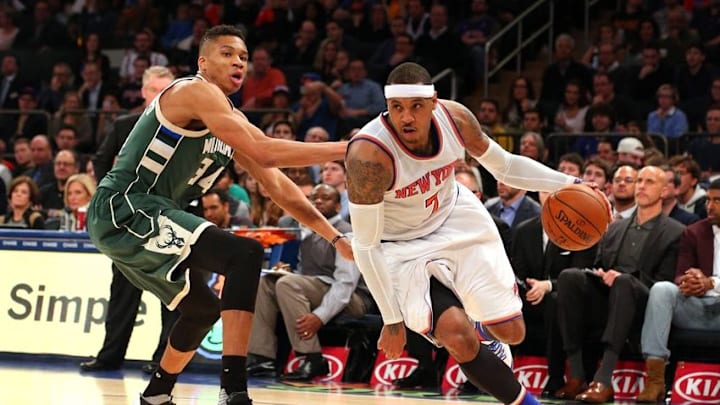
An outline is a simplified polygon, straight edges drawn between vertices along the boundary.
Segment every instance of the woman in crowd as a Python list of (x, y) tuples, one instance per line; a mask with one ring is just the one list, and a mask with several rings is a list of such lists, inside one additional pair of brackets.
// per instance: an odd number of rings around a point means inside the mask
[(21, 228), (44, 229), (44, 219), (41, 213), (32, 207), (39, 203), (39, 189), (36, 183), (28, 176), (18, 176), (11, 182), (9, 190), (9, 205), (7, 214), (0, 217), (0, 224), (4, 225), (15, 226)]
[(96, 184), (92, 177), (84, 173), (72, 175), (67, 181), (65, 186), (64, 197), (65, 208), (63, 211), (63, 216), (61, 220), (61, 230), (72, 231), (82, 231), (86, 230), (85, 218), (84, 217), (87, 207), (96, 190)]
[(586, 116), (588, 109), (588, 104), (584, 89), (580, 82), (576, 80), (569, 80), (565, 87), (564, 97), (555, 116), (555, 129), (557, 132), (576, 133), (580, 133), (584, 131), (586, 123)]
[(522, 128), (523, 113), (535, 106), (536, 102), (534, 89), (531, 82), (525, 77), (522, 76), (515, 79), (511, 85), (508, 98), (509, 103), (504, 112), (505, 120), (508, 126), (515, 128)]
[[(281, 208), (269, 198), (269, 195), (263, 187), (253, 179), (251, 181), (247, 181), (246, 184), (253, 184), (256, 190), (250, 191), (251, 204), (250, 209), (250, 217), (255, 227), (273, 227), (278, 226), (278, 219), (284, 215), (283, 209)], [(251, 176), (248, 176), (247, 180), (251, 180)]]

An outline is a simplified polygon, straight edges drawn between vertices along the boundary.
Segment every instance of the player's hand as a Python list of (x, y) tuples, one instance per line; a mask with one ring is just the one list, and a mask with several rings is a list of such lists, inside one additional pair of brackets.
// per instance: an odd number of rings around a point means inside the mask
[(401, 356), (406, 343), (406, 334), (404, 324), (403, 322), (392, 324), (388, 324), (383, 326), (377, 345), (377, 349), (383, 351), (388, 359), (394, 359)]
[(306, 340), (310, 339), (315, 336), (317, 332), (323, 324), (321, 320), (314, 314), (311, 313), (303, 315), (296, 320), (296, 330), (301, 340)]
[(607, 197), (607, 196), (600, 188), (595, 182), (583, 182), (582, 184), (589, 186), (600, 197), (603, 202), (607, 212), (608, 213), (609, 223), (612, 222), (613, 217), (612, 212), (612, 206)]
[(336, 250), (347, 260), (354, 261), (353, 251), (349, 240), (346, 236), (338, 240), (335, 244)]
[(531, 287), (526, 296), (527, 301), (533, 305), (537, 305), (540, 304), (544, 297), (544, 295), (550, 292), (551, 286), (548, 280), (539, 280), (531, 278), (526, 279), (527, 284)]

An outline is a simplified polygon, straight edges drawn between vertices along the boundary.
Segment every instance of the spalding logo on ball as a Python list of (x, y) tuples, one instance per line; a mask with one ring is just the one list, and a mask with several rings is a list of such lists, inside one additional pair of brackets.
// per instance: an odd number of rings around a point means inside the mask
[(586, 185), (580, 184), (573, 184), (565, 187), (548, 196), (542, 207), (541, 218), (542, 225), (550, 240), (560, 248), (571, 251), (577, 251), (586, 249), (596, 244), (607, 230), (611, 219), (609, 205), (606, 198), (597, 191)]

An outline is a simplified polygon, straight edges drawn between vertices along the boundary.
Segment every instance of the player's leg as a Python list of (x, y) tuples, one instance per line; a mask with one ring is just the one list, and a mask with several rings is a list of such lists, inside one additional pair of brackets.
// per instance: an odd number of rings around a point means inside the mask
[(519, 383), (510, 368), (484, 345), (480, 344), (474, 325), (470, 320), (458, 298), (445, 286), (433, 277), (430, 282), (430, 292), (433, 309), (433, 316), (435, 320), (433, 334), (439, 344), (443, 345), (458, 362), (461, 368), (470, 381), (475, 385), (504, 403), (509, 404), (539, 404)]
[(220, 311), (220, 301), (205, 283), (203, 275), (200, 271), (189, 271), (190, 290), (177, 307), (180, 314), (168, 337), (168, 343), (158, 365), (142, 395), (141, 404), (164, 405), (170, 405), (171, 395), (178, 376), (192, 358), (201, 341), (219, 317)]
[[(221, 382), (221, 396), (227, 398), (228, 404), (247, 403), (246, 357), (257, 288), (264, 251), (260, 243), (254, 240), (235, 236), (216, 227), (209, 227), (204, 230), (195, 243), (188, 258), (177, 269), (190, 268), (190, 292), (181, 302), (178, 307), (181, 314), (170, 335), (167, 347), (154, 378), (163, 371), (167, 372), (170, 380), (185, 368), (205, 335), (215, 322), (219, 311), (223, 321), (223, 350)], [(202, 275), (205, 270), (225, 275), (225, 280), (220, 301), (205, 283)]]
[(264, 250), (261, 244), (253, 239), (239, 237), (215, 227), (209, 227), (202, 234), (193, 248), (193, 252), (185, 263), (190, 269), (194, 268), (223, 274), (225, 278), (222, 293), (220, 314), (223, 322), (223, 349), (221, 383), (221, 397), (228, 395), (228, 404), (245, 403), (247, 395), (246, 359), (251, 330), (262, 261), (264, 256)]

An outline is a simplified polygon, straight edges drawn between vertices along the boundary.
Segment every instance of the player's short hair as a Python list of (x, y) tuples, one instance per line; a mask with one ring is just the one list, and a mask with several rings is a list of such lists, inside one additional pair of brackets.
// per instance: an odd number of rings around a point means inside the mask
[(221, 36), (234, 36), (239, 38), (245, 42), (245, 36), (242, 30), (234, 26), (228, 25), (218, 25), (207, 30), (203, 36), (200, 43), (199, 48), (201, 53), (207, 42), (212, 41)]
[(432, 80), (428, 71), (419, 64), (411, 62), (405, 62), (393, 69), (389, 75), (386, 84), (425, 84), (427, 85), (432, 84)]

